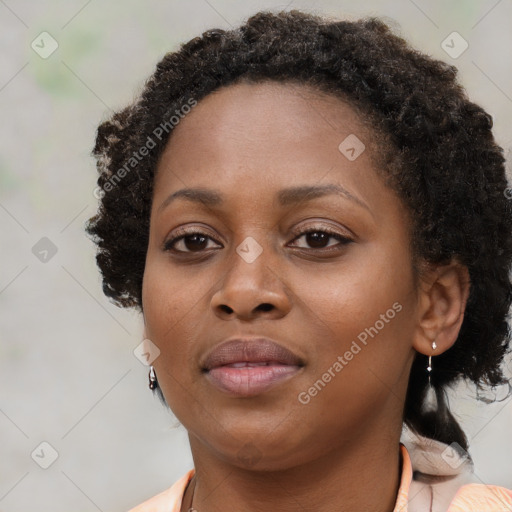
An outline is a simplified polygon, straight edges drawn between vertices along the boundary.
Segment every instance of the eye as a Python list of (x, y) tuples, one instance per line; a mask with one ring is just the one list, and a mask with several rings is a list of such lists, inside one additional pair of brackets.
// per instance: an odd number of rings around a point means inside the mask
[[(321, 227), (323, 228), (312, 228), (294, 233), (296, 236), (293, 241), (294, 242), (303, 238), (309, 247), (291, 244), (292, 247), (311, 250), (324, 250), (328, 251), (337, 250), (354, 241), (329, 228)], [(189, 253), (201, 253), (216, 246), (209, 245), (211, 241), (220, 246), (214, 239), (203, 232), (196, 230), (186, 230), (182, 229), (177, 231), (176, 236), (166, 241), (163, 248), (167, 251), (184, 254)], [(331, 239), (335, 243), (328, 243)]]
[(211, 249), (208, 245), (208, 241), (215, 241), (203, 232), (190, 230), (191, 231), (182, 230), (178, 230), (177, 235), (164, 243), (164, 250), (179, 253), (190, 253), (201, 252), (207, 249)]
[[(333, 230), (323, 227), (321, 228), (311, 228), (303, 231), (299, 231), (298, 236), (293, 240), (295, 241), (304, 238), (306, 244), (310, 246), (311, 249), (327, 249), (328, 251), (335, 250), (352, 242), (353, 240)], [(337, 240), (337, 243), (330, 244), (328, 243), (330, 239)], [(294, 246), (303, 249), (308, 249), (308, 246)]]

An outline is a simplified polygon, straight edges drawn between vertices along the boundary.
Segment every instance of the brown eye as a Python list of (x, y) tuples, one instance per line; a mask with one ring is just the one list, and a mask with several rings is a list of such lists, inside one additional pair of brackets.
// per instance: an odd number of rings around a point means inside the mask
[(172, 251), (180, 253), (185, 253), (200, 252), (211, 247), (208, 246), (208, 241), (214, 241), (210, 237), (200, 232), (190, 232), (173, 238), (165, 243), (164, 250), (168, 251)]
[(207, 247), (207, 242), (208, 238), (200, 234), (195, 234), (184, 236), (181, 240), (186, 248), (187, 250), (194, 251), (201, 250)]
[[(307, 249), (309, 248), (314, 249), (325, 249), (334, 246), (343, 246), (352, 242), (352, 240), (336, 232), (324, 229), (311, 229), (301, 232), (295, 240), (299, 240), (303, 238), (307, 245), (294, 245), (297, 247)], [(337, 240), (338, 243), (329, 243), (330, 239)]]
[(314, 231), (316, 232), (310, 232), (305, 235), (305, 239), (309, 246), (318, 248), (319, 247), (325, 247), (330, 238), (334, 238), (332, 236), (324, 232)]

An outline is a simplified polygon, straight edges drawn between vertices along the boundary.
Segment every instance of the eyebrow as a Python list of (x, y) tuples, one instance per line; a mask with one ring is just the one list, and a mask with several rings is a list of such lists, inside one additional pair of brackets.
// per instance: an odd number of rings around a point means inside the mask
[[(311, 186), (307, 185), (287, 188), (280, 190), (277, 194), (278, 203), (282, 206), (288, 206), (298, 204), (298, 203), (329, 195), (341, 195), (369, 211), (374, 216), (367, 204), (340, 185), (334, 184), (321, 185)], [(217, 190), (202, 188), (183, 188), (169, 195), (159, 207), (157, 212), (160, 212), (175, 200), (179, 198), (192, 202), (201, 203), (208, 207), (213, 207), (221, 205), (224, 201), (222, 194)]]

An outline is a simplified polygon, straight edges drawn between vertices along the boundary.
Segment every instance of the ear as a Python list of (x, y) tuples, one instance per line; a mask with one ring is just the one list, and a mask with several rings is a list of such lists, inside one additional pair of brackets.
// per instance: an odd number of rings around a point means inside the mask
[[(438, 355), (446, 351), (455, 343), (463, 321), (465, 309), (470, 289), (470, 281), (468, 268), (453, 259), (448, 265), (425, 265), (420, 272), (420, 278), (416, 327), (413, 344), (415, 350), (425, 355)], [(436, 342), (437, 347), (434, 354), (432, 347), (432, 341)]]

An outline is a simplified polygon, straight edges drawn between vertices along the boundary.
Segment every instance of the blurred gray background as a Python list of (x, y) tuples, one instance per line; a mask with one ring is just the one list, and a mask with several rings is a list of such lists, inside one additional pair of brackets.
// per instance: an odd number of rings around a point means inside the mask
[[(0, 511), (124, 511), (166, 488), (193, 466), (186, 432), (147, 388), (147, 369), (133, 354), (142, 339), (142, 320), (135, 312), (118, 309), (103, 296), (93, 245), (84, 234), (84, 222), (96, 211), (96, 169), (90, 154), (97, 125), (113, 110), (131, 101), (164, 54), (210, 27), (232, 28), (260, 9), (304, 9), (333, 16), (352, 18), (369, 14), (387, 17), (393, 28), (422, 51), (456, 65), (469, 95), (493, 115), (497, 140), (509, 153), (512, 146), (512, 8), (511, 0), (453, 1), (396, 0), (384, 2), (328, 0), (283, 2), (255, 0), (123, 1), (78, 0), (58, 1), (0, 0), (0, 107), (2, 127), (0, 142), (0, 218), (1, 240), (0, 295)], [(468, 435), (479, 481), (512, 487), (512, 407), (509, 399), (489, 405), (471, 399), (472, 388), (459, 387), (451, 404)]]

